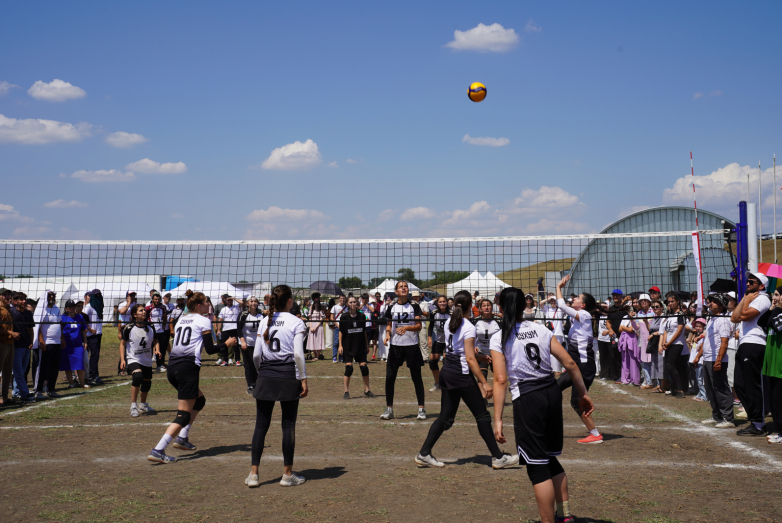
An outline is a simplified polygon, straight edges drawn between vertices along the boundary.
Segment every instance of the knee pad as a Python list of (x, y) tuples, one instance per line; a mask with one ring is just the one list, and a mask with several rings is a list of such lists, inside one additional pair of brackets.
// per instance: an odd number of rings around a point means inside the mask
[(367, 365), (360, 365), (360, 371), (362, 376), (369, 376), (369, 369)]
[(438, 360), (431, 360), (430, 358), (429, 362), (429, 366), (431, 370), (435, 371), (439, 370), (439, 367)]
[(348, 377), (352, 376), (353, 370), (353, 366), (351, 365), (346, 365), (345, 367), (344, 376)]
[(551, 479), (551, 472), (548, 464), (528, 464), (526, 465), (528, 476), (533, 485), (535, 485), (547, 481)]
[(177, 415), (173, 421), (175, 423), (183, 427), (185, 427), (190, 424), (191, 416), (190, 412), (178, 410)]
[(476, 416), (475, 417), (476, 422), (486, 421), (487, 422), (491, 423), (492, 419), (491, 415), (487, 410)]
[(444, 431), (446, 431), (450, 429), (453, 425), (455, 420), (454, 418), (449, 418), (441, 416), (437, 418), (444, 424)]
[(151, 380), (143, 380), (140, 386), (140, 391), (146, 393), (151, 389), (151, 384), (152, 384)]
[(202, 410), (205, 405), (206, 401), (205, 396), (200, 396), (202, 397), (197, 398), (194, 405), (193, 410), (200, 411)]
[(563, 468), (555, 456), (550, 456), (549, 469), (552, 478), (553, 478), (565, 472)]
[(136, 371), (138, 372), (133, 372), (131, 377), (132, 379), (132, 386), (134, 387), (138, 387), (142, 386), (143, 378), (142, 372), (140, 371)]

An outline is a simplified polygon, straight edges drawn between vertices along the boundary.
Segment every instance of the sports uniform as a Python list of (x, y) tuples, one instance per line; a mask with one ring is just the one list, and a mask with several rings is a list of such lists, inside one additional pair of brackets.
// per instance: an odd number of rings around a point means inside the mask
[[(492, 319), (487, 321), (480, 317), (475, 321), (476, 337), (476, 346), (480, 351), (482, 355), (489, 356), (491, 352), (490, 347), (490, 341), (493, 335), (500, 331), (500, 327), (496, 320)], [(480, 367), (484, 377), (488, 377), (488, 371), (491, 365), (488, 361), (478, 361)]]
[(159, 342), (161, 356), (156, 356), (156, 367), (160, 368), (165, 365), (165, 359), (170, 333), (166, 331), (166, 325), (168, 322), (168, 311), (166, 306), (161, 303), (156, 306), (152, 303), (145, 307), (148, 320), (154, 329), (154, 338)]
[(431, 313), (428, 329), (428, 336), (432, 338), (432, 343), (431, 354), (444, 354), (445, 350), (445, 325), (450, 319), (450, 312), (443, 313), (438, 311)]
[[(393, 408), (394, 390), (398, 370), (405, 362), (409, 369), (414, 386), (419, 409), (419, 419), (425, 419), (425, 414), (421, 410), (424, 404), (424, 388), (421, 373), (421, 368), (424, 364), (417, 331), (407, 331), (400, 335), (396, 331), (397, 327), (413, 326), (417, 323), (413, 320), (422, 318), (422, 311), (417, 303), (410, 301), (404, 304), (395, 302), (386, 307), (384, 317), (391, 325), (390, 346), (387, 358), (385, 391), (388, 408)], [(391, 419), (394, 415), (387, 410), (383, 419)]]
[(357, 363), (367, 363), (367, 333), (369, 326), (365, 315), (360, 312), (353, 317), (349, 312), (342, 314), (339, 323), (340, 343), (343, 350), (343, 360), (346, 364), (354, 361)]
[(131, 416), (136, 418), (140, 412), (155, 413), (146, 402), (146, 396), (151, 387), (153, 355), (153, 350), (157, 337), (155, 330), (152, 325), (148, 324), (141, 326), (134, 322), (124, 326), (122, 330), (122, 340), (124, 344), (124, 355), (127, 373), (132, 377), (132, 387), (139, 388), (142, 393), (142, 401), (140, 410), (135, 400), (135, 395), (137, 391), (132, 393)]
[(237, 331), (240, 337), (244, 339), (246, 346), (244, 357), (244, 362), (245, 378), (249, 393), (251, 393), (257, 379), (257, 369), (253, 360), (255, 346), (258, 334), (259, 322), (264, 318), (259, 308), (256, 315), (252, 315), (249, 310), (243, 311), (240, 315), (237, 322)]
[[(568, 336), (567, 351), (578, 367), (581, 373), (587, 392), (596, 376), (596, 367), (591, 314), (585, 310), (576, 310), (567, 305), (561, 297), (558, 301), (559, 309), (570, 318), (572, 323)], [(578, 414), (582, 414), (579, 404), (581, 396), (577, 389), (573, 386), (571, 397), (571, 405)], [(573, 385), (569, 374), (563, 373), (557, 381), (562, 392)], [(549, 350), (549, 366), (550, 364), (550, 348)]]
[[(201, 353), (205, 343), (203, 331), (211, 331), (212, 325), (208, 318), (194, 313), (181, 315), (174, 331), (174, 337), (167, 372), (168, 381), (178, 390), (178, 399), (186, 400), (198, 398), (200, 368), (201, 368)], [(208, 341), (211, 345), (211, 336)]]

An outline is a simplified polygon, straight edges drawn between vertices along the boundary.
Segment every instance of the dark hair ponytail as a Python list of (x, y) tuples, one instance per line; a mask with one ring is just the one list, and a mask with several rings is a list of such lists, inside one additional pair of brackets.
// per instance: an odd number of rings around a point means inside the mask
[(466, 313), (470, 308), (472, 304), (472, 299), (470, 293), (465, 290), (457, 292), (454, 298), (454, 308), (449, 321), (448, 327), (451, 333), (454, 333), (461, 325)]
[(269, 311), (266, 330), (264, 331), (263, 338), (266, 343), (269, 343), (269, 333), (271, 325), (272, 325), (275, 312), (282, 312), (281, 310), (292, 297), (292, 289), (286, 285), (278, 285), (273, 290), (269, 302)]
[(584, 309), (591, 314), (597, 307), (597, 303), (595, 298), (591, 294), (587, 293), (582, 293), (582, 300), (584, 304)]
[(514, 287), (509, 287), (502, 290), (500, 294), (500, 304), (503, 309), (503, 314), (501, 326), (502, 336), (501, 338), (503, 347), (510, 336), (517, 322), (521, 321), (526, 305), (526, 300), (522, 290)]

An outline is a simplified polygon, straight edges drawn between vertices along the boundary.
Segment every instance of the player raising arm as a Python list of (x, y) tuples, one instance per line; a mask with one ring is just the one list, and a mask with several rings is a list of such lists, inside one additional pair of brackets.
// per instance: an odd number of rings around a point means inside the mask
[[(594, 408), (577, 365), (546, 327), (523, 319), (525, 297), (520, 289), (506, 288), (500, 294), (500, 308), (503, 313), (502, 330), (491, 338), (494, 379), (493, 388), (495, 409), (494, 420), (496, 441), (502, 443), (506, 442), (502, 419), (507, 388), (509, 383), (512, 396), (515, 439), (519, 453), (526, 463), (528, 476), (532, 483), (542, 523), (569, 522), (574, 521), (569, 513), (567, 477), (557, 458), (562, 452), (563, 442), (562, 393), (554, 377), (550, 361), (551, 354), (564, 366), (579, 394), (579, 406), (585, 416), (589, 416)], [(556, 517), (553, 511), (556, 502)]]

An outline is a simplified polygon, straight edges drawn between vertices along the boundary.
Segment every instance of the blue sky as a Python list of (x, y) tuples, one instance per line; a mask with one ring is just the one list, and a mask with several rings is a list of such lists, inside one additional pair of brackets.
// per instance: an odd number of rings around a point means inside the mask
[[(667, 204), (691, 205), (689, 150), (694, 151), (700, 206), (733, 218), (749, 172), (756, 202), (758, 160), (763, 163), (764, 227), (770, 229), (771, 163), (779, 141), (781, 34), (774, 23), (782, 13), (780, 3), (678, 2), (627, 2), (557, 5), (541, 2), (391, 2), (222, 2), (49, 3), (3, 2), (0, 6), (0, 197), (0, 237), (10, 239), (186, 240), (436, 237), (596, 232), (631, 210)], [(485, 83), (489, 94), (482, 103), (470, 103), (465, 92), (473, 80)]]

